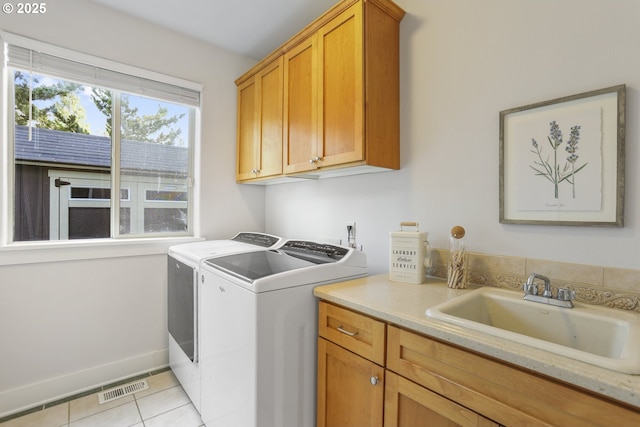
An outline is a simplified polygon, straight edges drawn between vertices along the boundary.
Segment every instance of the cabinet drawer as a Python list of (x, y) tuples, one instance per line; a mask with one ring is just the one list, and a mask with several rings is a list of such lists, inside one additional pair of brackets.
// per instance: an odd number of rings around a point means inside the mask
[(319, 335), (359, 355), (380, 365), (384, 365), (385, 357), (386, 324), (382, 322), (361, 314), (321, 301), (319, 305)]
[(563, 383), (549, 379), (522, 369), (412, 332), (388, 326), (387, 368), (441, 395), (458, 402), (470, 409), (507, 426), (547, 426), (572, 425), (591, 426), (640, 425), (640, 410), (609, 400)]

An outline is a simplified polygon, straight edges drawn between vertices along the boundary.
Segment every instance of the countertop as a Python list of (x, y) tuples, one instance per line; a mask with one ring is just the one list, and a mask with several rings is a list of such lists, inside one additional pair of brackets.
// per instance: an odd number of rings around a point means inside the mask
[(430, 308), (473, 289), (449, 289), (444, 280), (427, 278), (426, 283), (418, 285), (389, 281), (387, 273), (354, 280), (315, 287), (314, 295), (322, 299), (360, 312), (382, 320), (504, 361), (621, 401), (640, 408), (640, 375), (623, 374), (535, 348), (464, 328), (428, 317), (424, 312)]

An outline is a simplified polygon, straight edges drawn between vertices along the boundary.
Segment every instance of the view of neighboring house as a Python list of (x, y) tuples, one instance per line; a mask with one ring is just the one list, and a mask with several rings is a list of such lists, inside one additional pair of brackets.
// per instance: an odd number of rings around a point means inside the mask
[[(15, 126), (15, 187), (16, 191), (14, 241), (73, 239), (110, 237), (111, 154), (111, 138), (105, 137), (23, 126)], [(123, 141), (121, 151), (120, 216), (119, 233), (129, 234), (186, 230), (187, 204), (188, 149), (183, 147), (135, 141)]]

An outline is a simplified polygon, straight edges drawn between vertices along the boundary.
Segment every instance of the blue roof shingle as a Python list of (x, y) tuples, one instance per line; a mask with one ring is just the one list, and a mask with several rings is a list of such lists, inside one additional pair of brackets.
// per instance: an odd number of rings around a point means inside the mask
[[(111, 167), (111, 141), (110, 137), (97, 136), (39, 128), (32, 128), (32, 141), (28, 137), (28, 126), (16, 126), (15, 127), (15, 161), (25, 161), (52, 164), (50, 163), (92, 167)], [(182, 175), (187, 177), (188, 167), (188, 149), (183, 147), (136, 141), (124, 140), (121, 145), (121, 167), (122, 171), (156, 172)]]

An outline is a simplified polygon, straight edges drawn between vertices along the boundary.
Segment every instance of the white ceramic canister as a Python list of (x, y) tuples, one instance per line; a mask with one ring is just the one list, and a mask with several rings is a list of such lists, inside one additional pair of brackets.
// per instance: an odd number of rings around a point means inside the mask
[[(429, 265), (428, 258), (428, 243), (427, 239), (428, 233), (419, 231), (419, 224), (416, 222), (400, 222), (400, 231), (390, 232), (389, 280), (394, 281), (416, 284), (424, 283), (426, 279), (426, 274), (425, 265)], [(402, 227), (413, 227), (415, 231), (404, 231)]]

